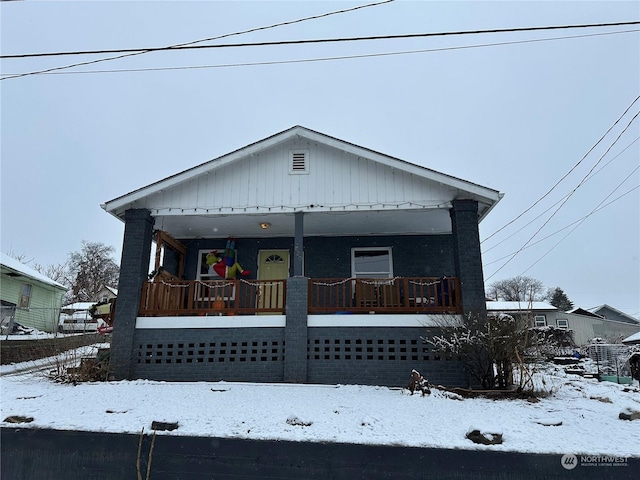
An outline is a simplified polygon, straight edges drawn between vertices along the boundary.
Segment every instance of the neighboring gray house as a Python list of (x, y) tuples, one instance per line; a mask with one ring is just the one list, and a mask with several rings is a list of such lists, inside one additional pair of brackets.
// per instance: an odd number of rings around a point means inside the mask
[(41, 274), (32, 268), (5, 254), (0, 252), (0, 297), (2, 308), (2, 324), (9, 324), (12, 320), (21, 324), (41, 331), (53, 333), (57, 331), (58, 323), (63, 297), (68, 288), (61, 284)]
[[(436, 353), (420, 340), (442, 316), (485, 312), (484, 283), (477, 225), (503, 196), (499, 192), (331, 137), (298, 125), (250, 145), (104, 203), (103, 209), (125, 223), (123, 249), (111, 352), (113, 378), (146, 378), (162, 380), (210, 380), (405, 385), (414, 367), (436, 384), (467, 385), (462, 361)], [(152, 279), (148, 279), (152, 242), (156, 242), (156, 261)]]
[(545, 302), (499, 302), (487, 301), (487, 313), (503, 313), (523, 315), (529, 317), (533, 326), (554, 326), (559, 328), (572, 330), (574, 341), (577, 346), (585, 346), (592, 338), (601, 338), (610, 343), (618, 343), (624, 338), (640, 330), (640, 325), (607, 319), (589, 311), (578, 308), (574, 309), (569, 312), (562, 312), (552, 305)]
[(604, 304), (597, 307), (589, 309), (589, 311), (605, 319), (619, 322), (628, 323), (636, 325), (640, 325), (640, 321), (637, 319), (606, 304)]

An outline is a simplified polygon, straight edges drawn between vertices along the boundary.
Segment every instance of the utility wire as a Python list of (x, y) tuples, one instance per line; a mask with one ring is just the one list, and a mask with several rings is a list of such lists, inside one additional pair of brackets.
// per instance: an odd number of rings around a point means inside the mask
[[(487, 253), (496, 248), (500, 245), (505, 242), (530, 225), (544, 215), (550, 210), (564, 200), (568, 194), (567, 194), (538, 215), (523, 226), (519, 230), (508, 236), (499, 242), (483, 251), (483, 254)], [(586, 179), (585, 182), (591, 179), (605, 168), (621, 155), (640, 139), (640, 137), (636, 137), (632, 142), (627, 145), (624, 149), (617, 154), (599, 169)]]
[[(636, 186), (625, 192), (609, 202), (601, 206), (597, 207), (588, 214), (573, 222), (540, 239), (535, 242), (531, 243), (524, 248), (526, 249), (532, 247), (552, 237), (578, 223), (583, 221), (592, 215), (609, 206), (627, 195), (640, 188), (640, 185), (636, 185)], [(513, 255), (515, 252), (511, 253), (490, 262), (483, 262), (484, 267), (498, 262)]]
[(505, 262), (501, 267), (490, 275), (486, 280), (490, 279), (515, 258), (538, 234), (551, 220), (567, 202), (580, 186), (582, 186), (591, 173), (608, 153), (626, 131), (640, 114), (640, 111), (631, 119), (627, 125), (596, 163), (574, 189), (567, 195), (563, 201), (551, 215), (525, 243), (517, 252), (512, 255), (510, 259)]
[(581, 219), (577, 225), (572, 229), (554, 245), (531, 265), (526, 269), (519, 275), (523, 275), (532, 268), (544, 258), (552, 251), (585, 221), (588, 216), (595, 211), (619, 188), (640, 168), (640, 166), (637, 166), (619, 185), (602, 200), (590, 214)]
[(532, 209), (551, 193), (554, 189), (578, 167), (587, 157), (604, 139), (609, 133), (622, 119), (631, 108), (640, 98), (638, 95), (614, 123), (573, 167), (562, 177), (542, 196), (530, 206), (510, 221), (480, 242), (482, 243), (488, 240), (507, 227), (515, 222)]
[[(32, 72), (14, 75), (7, 77), (0, 78), (0, 80), (38, 74), (85, 65), (114, 60), (132, 56), (140, 55), (154, 51), (186, 48), (202, 42), (217, 40), (230, 37), (278, 27), (349, 12), (370, 7), (377, 6), (395, 1), (396, 0), (383, 0), (383, 1), (335, 11), (303, 18), (245, 30), (178, 44), (163, 47), (147, 49), (103, 51), (95, 53), (124, 53), (123, 55), (84, 62)], [(65, 53), (57, 52), (59, 53), (45, 54), (9, 55), (6, 56), (0, 55), (0, 58), (26, 58), (32, 56), (42, 56), (76, 54), (85, 54), (89, 52)]]
[[(157, 71), (169, 71), (241, 67), (292, 64), (367, 58), (439, 52), (444, 51), (479, 48), (561, 40), (599, 36), (615, 35), (618, 34), (636, 32), (640, 31), (639, 29), (633, 29), (623, 31), (567, 36), (515, 41), (448, 47), (392, 52), (353, 55), (313, 58), (292, 60), (270, 61), (227, 64), (171, 67), (156, 67), (76, 71), (67, 72), (63, 71), (45, 71), (39, 73), (45, 75), (64, 75), (87, 74), (122, 73), (144, 72)], [(11, 73), (5, 75), (20, 75)]]
[(76, 55), (108, 54), (117, 53), (145, 52), (190, 49), (225, 48), (292, 45), (329, 43), (399, 39), (467, 35), (485, 34), (492, 33), (507, 33), (564, 29), (593, 28), (632, 25), (639, 25), (640, 21), (632, 22), (624, 22), (591, 24), (527, 27), (462, 31), (404, 34), (373, 36), (296, 40), (273, 41), (249, 43), (202, 45), (196, 45), (186, 44), (164, 47), (98, 50), (55, 52), (22, 54), (0, 55), (0, 58), (8, 59)]

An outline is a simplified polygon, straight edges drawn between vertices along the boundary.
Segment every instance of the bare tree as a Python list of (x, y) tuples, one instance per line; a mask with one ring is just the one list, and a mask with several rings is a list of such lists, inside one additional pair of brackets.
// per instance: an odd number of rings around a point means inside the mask
[(496, 300), (511, 301), (526, 303), (543, 300), (545, 291), (543, 284), (539, 280), (524, 276), (515, 277), (494, 282), (489, 285), (487, 293), (489, 297)]
[(94, 301), (100, 289), (105, 286), (113, 287), (117, 287), (119, 272), (119, 267), (112, 257), (114, 251), (114, 247), (105, 245), (99, 242), (94, 242), (82, 241), (82, 247), (80, 251), (70, 253), (69, 258), (69, 270), (71, 281), (73, 301)]
[(34, 263), (32, 267), (35, 270), (48, 278), (66, 286), (70, 286), (68, 269), (66, 263), (43, 265), (38, 263)]

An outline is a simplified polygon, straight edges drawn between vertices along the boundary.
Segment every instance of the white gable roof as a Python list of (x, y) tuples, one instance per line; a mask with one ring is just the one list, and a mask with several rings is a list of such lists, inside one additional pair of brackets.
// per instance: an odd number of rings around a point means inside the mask
[(66, 290), (68, 290), (67, 287), (45, 276), (34, 269), (23, 264), (17, 260), (5, 254), (0, 252), (0, 264), (4, 267), (18, 274), (38, 281), (50, 285)]
[[(187, 226), (179, 217), (191, 217), (189, 228), (193, 229), (199, 217), (227, 217), (255, 215), (290, 215), (296, 211), (314, 214), (347, 212), (388, 213), (376, 223), (387, 227), (386, 233), (406, 232), (407, 225), (426, 222), (416, 222), (416, 217), (403, 216), (405, 212), (422, 213), (440, 211), (441, 218), (432, 224), (443, 224), (448, 221), (448, 211), (454, 199), (470, 199), (478, 202), (481, 220), (503, 196), (498, 191), (423, 167), (299, 126), (295, 126), (272, 136), (109, 201), (101, 207), (123, 221), (126, 209), (142, 207), (151, 211), (152, 216), (166, 220), (164, 227), (156, 221), (156, 228), (166, 229), (169, 224), (184, 238), (187, 234)], [(291, 170), (291, 156), (294, 152), (306, 154), (306, 171), (296, 172)], [(314, 217), (305, 220), (305, 230), (312, 234)], [(227, 219), (225, 227), (231, 230), (238, 225)], [(339, 226), (341, 220), (334, 216), (330, 224)], [(200, 220), (199, 228), (205, 228)], [(396, 212), (394, 217), (387, 214)]]

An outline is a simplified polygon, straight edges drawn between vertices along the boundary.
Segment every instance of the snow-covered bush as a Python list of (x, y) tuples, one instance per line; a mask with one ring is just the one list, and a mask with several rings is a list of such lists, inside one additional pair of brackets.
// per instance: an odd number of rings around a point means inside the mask
[[(561, 347), (572, 345), (569, 334), (554, 328), (542, 329), (531, 328), (526, 319), (505, 314), (489, 317), (466, 313), (462, 322), (452, 322), (444, 320), (439, 322), (439, 333), (423, 339), (438, 350), (456, 354), (464, 359), (469, 374), (485, 389), (509, 389), (515, 386), (520, 390), (533, 390), (533, 385), (528, 364), (560, 351)], [(514, 386), (514, 368), (518, 368), (518, 384)]]

